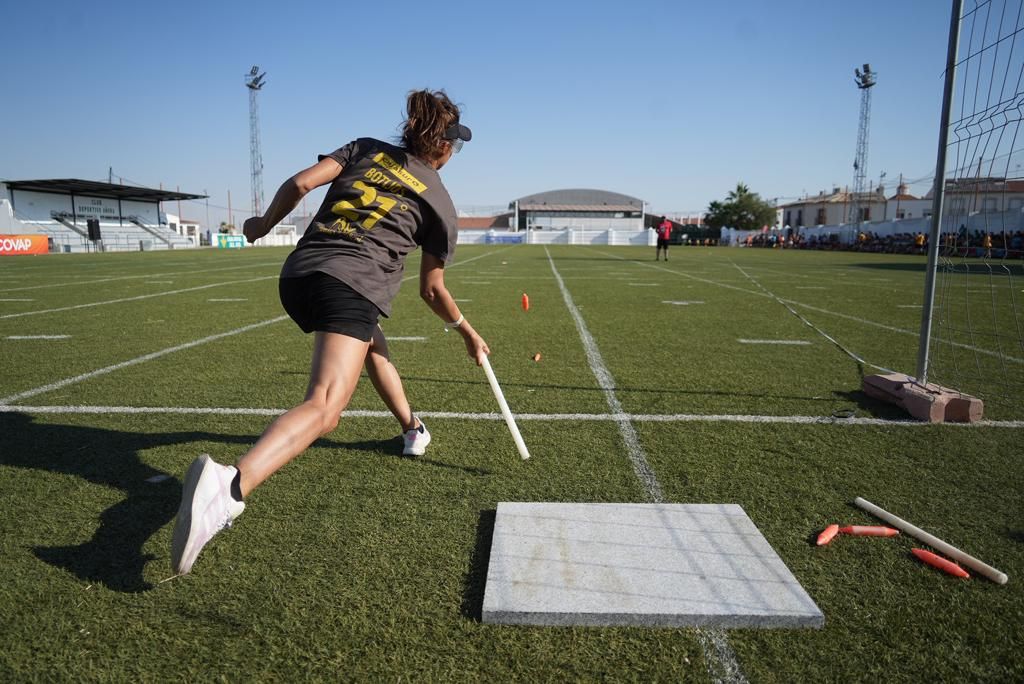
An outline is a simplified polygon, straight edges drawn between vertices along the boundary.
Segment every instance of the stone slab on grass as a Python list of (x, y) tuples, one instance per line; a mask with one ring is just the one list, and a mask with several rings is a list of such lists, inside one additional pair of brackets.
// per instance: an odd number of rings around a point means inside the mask
[(821, 628), (825, 617), (738, 504), (632, 504), (500, 502), (497, 508), (481, 618), (485, 623), (545, 625), (699, 627), (740, 628)]

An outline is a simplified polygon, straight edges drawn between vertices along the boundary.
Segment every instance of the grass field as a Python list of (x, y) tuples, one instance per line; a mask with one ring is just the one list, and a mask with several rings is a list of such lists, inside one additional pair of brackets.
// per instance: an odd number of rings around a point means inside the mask
[[(398, 431), (365, 377), (340, 427), (250, 495), (245, 514), (202, 553), (191, 575), (170, 580), (169, 545), (183, 472), (199, 452), (233, 463), (276, 414), (302, 399), (312, 342), (285, 318), (277, 300), (276, 276), (287, 251), (275, 249), (51, 256), (0, 261), (0, 629), (0, 681), (321, 680), (911, 681), (1019, 681), (1024, 679), (1024, 480), (1020, 349), (991, 348), (982, 337), (962, 342), (996, 357), (1010, 391), (986, 398), (988, 423), (976, 427), (921, 425), (860, 393), (861, 373), (871, 373), (759, 289), (759, 284), (870, 364), (914, 372), (924, 259), (910, 256), (673, 247), (670, 262), (653, 262), (653, 247), (462, 246), (446, 281), (467, 317), (490, 343), (493, 366), (534, 458), (521, 462), (481, 370), (417, 298), (418, 258), (383, 330), (394, 339), (390, 348), (412, 401), (435, 438), (424, 458), (402, 459)], [(719, 634), (690, 629), (536, 628), (485, 625), (479, 621), (495, 507), (499, 501), (649, 502), (652, 493), (635, 473), (608, 398), (621, 403), (666, 503), (739, 503), (825, 614), (822, 630), (732, 630)], [(878, 524), (850, 504), (861, 495), (1009, 574), (1005, 587), (978, 578), (956, 581), (911, 559), (912, 539), (846, 539), (819, 549), (809, 540), (828, 523)], [(565, 294), (581, 317), (615, 384), (607, 393), (600, 385)], [(1002, 301), (985, 309), (992, 322), (1009, 321)], [(738, 340), (801, 341), (809, 344), (747, 344)]]

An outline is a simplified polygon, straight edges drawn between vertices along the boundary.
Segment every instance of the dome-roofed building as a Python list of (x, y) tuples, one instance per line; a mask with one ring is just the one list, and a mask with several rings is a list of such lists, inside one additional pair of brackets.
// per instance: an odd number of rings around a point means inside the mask
[(644, 230), (644, 200), (618, 193), (593, 189), (561, 189), (525, 196), (510, 203), (509, 207), (513, 212), (513, 230), (553, 230), (576, 229), (638, 231)]

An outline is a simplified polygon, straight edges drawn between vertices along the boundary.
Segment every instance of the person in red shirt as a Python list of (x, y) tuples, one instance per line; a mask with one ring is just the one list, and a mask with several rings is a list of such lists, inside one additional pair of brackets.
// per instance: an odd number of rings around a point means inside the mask
[(671, 235), (672, 223), (664, 217), (660, 217), (663, 218), (656, 228), (657, 236), (656, 261), (660, 258), (662, 250), (664, 250), (664, 257), (667, 262), (668, 258), (668, 252), (669, 240)]

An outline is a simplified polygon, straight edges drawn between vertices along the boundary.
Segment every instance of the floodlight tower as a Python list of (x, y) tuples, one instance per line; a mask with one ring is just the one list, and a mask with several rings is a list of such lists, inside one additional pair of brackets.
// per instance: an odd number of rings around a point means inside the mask
[(871, 94), (871, 88), (876, 84), (877, 72), (872, 72), (869, 64), (864, 63), (863, 72), (855, 67), (855, 82), (861, 94), (858, 134), (856, 153), (854, 164), (854, 172), (853, 195), (849, 204), (848, 223), (860, 223), (862, 219), (861, 212), (861, 205), (864, 195), (868, 192), (867, 171), (868, 139), (870, 120)]
[(257, 94), (263, 88), (265, 73), (259, 73), (259, 67), (254, 65), (245, 79), (245, 84), (249, 91), (250, 135), (251, 187), (253, 217), (263, 214), (263, 204), (262, 159), (260, 147), (259, 120)]

